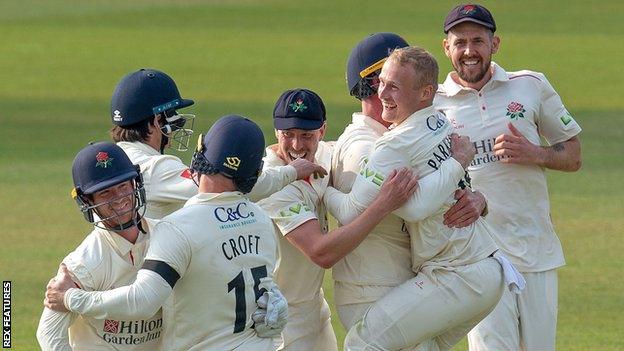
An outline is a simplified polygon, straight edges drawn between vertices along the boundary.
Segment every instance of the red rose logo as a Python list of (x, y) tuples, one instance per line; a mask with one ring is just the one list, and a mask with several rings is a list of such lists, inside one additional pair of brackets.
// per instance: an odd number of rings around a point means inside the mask
[(513, 120), (514, 120), (520, 117), (520, 118), (524, 118), (524, 114), (526, 111), (523, 106), (523, 105), (517, 102), (511, 102), (507, 107), (507, 111), (506, 116), (508, 116)]
[(108, 166), (112, 164), (113, 158), (110, 158), (107, 152), (99, 152), (96, 156), (97, 164), (96, 162), (96, 167), (107, 168)]
[(475, 10), (475, 6), (473, 5), (465, 5), (462, 10), (465, 15), (469, 14)]
[(99, 152), (96, 156), (96, 160), (99, 162), (103, 162), (107, 160), (108, 158), (108, 153), (104, 152)]

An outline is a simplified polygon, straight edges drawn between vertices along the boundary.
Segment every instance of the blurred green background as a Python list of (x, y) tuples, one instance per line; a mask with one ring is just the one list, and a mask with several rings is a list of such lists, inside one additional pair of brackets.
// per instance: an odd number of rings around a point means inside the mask
[[(160, 68), (177, 81), (183, 97), (194, 98), (196, 105), (184, 111), (197, 113), (196, 132), (206, 131), (217, 118), (228, 113), (242, 114), (260, 122), (270, 143), (274, 141), (271, 120), (272, 106), (281, 92), (294, 87), (307, 87), (321, 94), (327, 106), (329, 124), (328, 139), (336, 139), (359, 106), (356, 100), (348, 96), (345, 85), (345, 63), (351, 48), (369, 33), (384, 31), (398, 32), (412, 44), (426, 47), (440, 62), (442, 80), (451, 67), (441, 48), (443, 18), (456, 3), (449, 1), (236, 1), (94, 0), (90, 1), (2, 0), (0, 4), (0, 245), (0, 279), (13, 281), (13, 349), (36, 350), (35, 330), (42, 308), (43, 291), (59, 262), (90, 230), (68, 195), (71, 187), (70, 168), (74, 154), (90, 140), (108, 140), (110, 94), (124, 74), (142, 67)], [(596, 1), (530, 1), (483, 1), (495, 16), (502, 42), (495, 60), (507, 70), (531, 69), (545, 73), (584, 130), (581, 136), (584, 164), (581, 172), (570, 174), (548, 172), (554, 224), (564, 246), (568, 265), (560, 270), (558, 350), (624, 350), (621, 332), (624, 321), (624, 281), (620, 274), (623, 230), (624, 226), (621, 181), (624, 175), (623, 128), (624, 26), (621, 21), (624, 3), (618, 0)], [(340, 340), (345, 336), (337, 317), (333, 322)], [(330, 274), (325, 281), (331, 299)], [(455, 350), (468, 349), (464, 340)], [(190, 152), (179, 155), (188, 163)]]

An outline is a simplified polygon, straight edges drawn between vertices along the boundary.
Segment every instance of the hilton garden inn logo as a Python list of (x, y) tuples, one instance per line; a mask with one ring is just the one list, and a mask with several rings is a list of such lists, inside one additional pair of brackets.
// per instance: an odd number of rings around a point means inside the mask
[(134, 345), (141, 344), (161, 338), (162, 326), (162, 318), (158, 317), (151, 320), (129, 321), (122, 321), (107, 319), (104, 321), (103, 328), (102, 339), (108, 343), (119, 345)]

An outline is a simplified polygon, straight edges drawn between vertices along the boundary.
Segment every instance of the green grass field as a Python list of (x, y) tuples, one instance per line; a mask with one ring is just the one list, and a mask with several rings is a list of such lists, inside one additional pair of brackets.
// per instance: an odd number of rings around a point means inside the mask
[[(336, 139), (359, 104), (345, 92), (344, 66), (351, 47), (370, 32), (385, 31), (399, 32), (411, 43), (425, 47), (437, 57), (444, 75), (451, 68), (441, 49), (443, 19), (455, 1), (316, 1), (312, 2), (223, 0), (86, 1), (70, 0), (4, 0), (0, 2), (0, 196), (0, 279), (13, 281), (13, 348), (17, 350), (37, 350), (35, 335), (45, 285), (66, 253), (77, 246), (89, 229), (69, 197), (71, 161), (76, 152), (90, 140), (107, 140), (109, 98), (117, 81), (128, 72), (141, 67), (154, 67), (170, 73), (177, 81), (183, 96), (195, 99), (196, 131), (205, 131), (221, 114), (240, 113), (260, 122), (270, 143), (274, 141), (271, 125), (272, 106), (281, 92), (292, 87), (308, 87), (318, 92), (327, 104), (329, 124), (328, 139)], [(566, 253), (568, 265), (560, 270), (558, 350), (624, 350), (622, 335), (624, 300), (624, 281), (620, 274), (624, 222), (621, 185), (623, 176), (624, 102), (621, 80), (624, 75), (624, 26), (621, 21), (624, 3), (617, 0), (592, 1), (523, 1), (485, 1), (497, 20), (502, 43), (495, 60), (509, 71), (526, 68), (544, 72), (584, 129), (582, 136), (584, 166), (580, 172), (572, 174), (549, 172), (553, 219)], [(335, 319), (336, 332), (342, 340), (344, 331)], [(455, 350), (468, 349), (464, 341)], [(329, 276), (325, 284), (331, 297)], [(189, 162), (190, 153), (180, 156)]]

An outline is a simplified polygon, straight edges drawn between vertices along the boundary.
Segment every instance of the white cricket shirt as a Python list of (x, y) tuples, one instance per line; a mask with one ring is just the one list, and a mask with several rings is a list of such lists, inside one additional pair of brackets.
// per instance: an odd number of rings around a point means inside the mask
[(277, 257), (277, 246), (273, 225), (265, 212), (238, 192), (225, 192), (220, 194), (202, 193), (191, 198), (182, 209), (164, 218), (162, 222), (155, 226), (153, 239), (146, 258), (165, 262), (181, 276), (175, 285), (171, 302), (162, 306), (165, 323), (164, 350), (231, 350), (243, 344), (250, 343), (256, 346), (258, 350), (269, 350), (273, 344), (272, 339), (260, 339), (252, 328), (251, 315), (257, 307), (256, 300), (262, 295), (258, 286), (262, 280), (272, 279)]
[(564, 106), (559, 96), (543, 74), (531, 71), (505, 72), (497, 63), (492, 63), (493, 76), (480, 91), (460, 86), (453, 80), (454, 72), (450, 73), (439, 88), (434, 104), (437, 109), (442, 110), (452, 122), (458, 134), (469, 136), (475, 143), (477, 154), (469, 168), (473, 186), (487, 196), (489, 212), (486, 219), (493, 229), (494, 239), (505, 254), (520, 271), (533, 272), (549, 270), (565, 264), (561, 244), (555, 233), (551, 220), (547, 184), (544, 169), (533, 165), (502, 164), (493, 151), (495, 138), (502, 134), (511, 134), (506, 124), (511, 123), (533, 144), (540, 145), (540, 136), (549, 144), (563, 142), (578, 134), (582, 130)]
[[(325, 270), (313, 262), (285, 238), (290, 232), (311, 219), (317, 219), (323, 232), (329, 231), (325, 206), (321, 200), (329, 180), (329, 175), (322, 178), (295, 181), (257, 204), (266, 210), (280, 233), (279, 238), (280, 260), (275, 276), (275, 280), (289, 303), (289, 310), (292, 306), (304, 308), (310, 311), (323, 311), (322, 306), (327, 303), (322, 296), (321, 289)], [(294, 340), (299, 335), (318, 332), (330, 315), (319, 315), (318, 319), (303, 314), (289, 314), (289, 321), (283, 333), (285, 340)], [(331, 144), (320, 141), (315, 156), (315, 162), (326, 169), (330, 171), (332, 150)], [(285, 164), (269, 146), (266, 150), (267, 155), (264, 159), (265, 167), (273, 167)], [(293, 315), (297, 315), (309, 321), (315, 321), (312, 325), (295, 320)]]
[[(101, 319), (83, 316), (72, 313), (63, 313), (45, 309), (37, 331), (37, 337), (43, 350), (156, 350), (163, 335), (163, 323), (160, 309), (152, 317), (144, 319), (117, 319), (113, 318)], [(81, 288), (86, 291), (104, 291), (127, 285), (134, 281), (138, 271), (142, 265), (149, 242), (149, 234), (140, 234), (136, 243), (132, 244), (116, 233), (98, 228), (95, 228), (72, 253), (65, 257), (63, 261)], [(144, 219), (143, 224), (148, 233), (151, 231), (155, 221)]]

